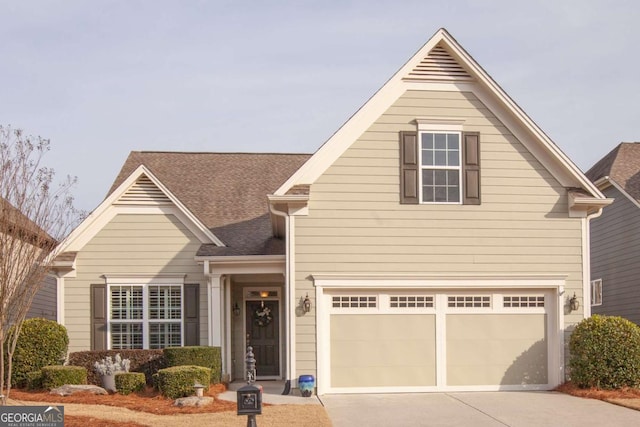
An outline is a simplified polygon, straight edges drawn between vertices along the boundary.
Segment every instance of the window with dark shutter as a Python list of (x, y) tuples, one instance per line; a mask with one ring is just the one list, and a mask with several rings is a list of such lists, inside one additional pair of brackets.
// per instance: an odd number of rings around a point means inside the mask
[(473, 205), (480, 205), (480, 159), (479, 132), (462, 132), (422, 131), (420, 132), (400, 132), (400, 204), (437, 203), (459, 203)]
[(417, 132), (400, 132), (400, 203), (405, 204), (419, 204), (418, 189), (419, 184), (418, 169), (418, 151)]
[(91, 327), (91, 350), (107, 350), (107, 303), (106, 284), (91, 284), (90, 289)]
[(200, 345), (199, 340), (199, 284), (184, 284), (185, 302), (184, 325), (184, 346), (196, 346)]
[(475, 132), (465, 132), (463, 135), (463, 179), (463, 204), (478, 205), (481, 203), (480, 196), (480, 160), (479, 133)]

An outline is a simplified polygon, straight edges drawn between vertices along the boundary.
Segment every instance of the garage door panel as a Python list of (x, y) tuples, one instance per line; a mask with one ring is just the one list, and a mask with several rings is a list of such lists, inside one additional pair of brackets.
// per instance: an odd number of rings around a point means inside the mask
[(546, 314), (448, 314), (446, 318), (447, 385), (453, 386), (472, 385), (492, 385), (547, 384), (547, 367)]
[(364, 387), (435, 385), (435, 315), (398, 315), (384, 316), (373, 314), (332, 314), (331, 319), (331, 383), (333, 387)]

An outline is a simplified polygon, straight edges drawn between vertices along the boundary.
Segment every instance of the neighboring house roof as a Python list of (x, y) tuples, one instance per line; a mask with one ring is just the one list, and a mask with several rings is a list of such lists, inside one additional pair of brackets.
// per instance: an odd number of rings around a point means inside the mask
[(637, 201), (640, 201), (640, 143), (634, 142), (632, 143), (621, 143), (617, 146), (600, 160), (586, 172), (586, 176), (595, 183), (606, 181), (612, 181), (631, 197)]
[[(145, 204), (139, 200), (131, 202), (137, 195), (146, 196), (161, 204), (179, 203), (179, 209), (192, 215), (192, 220), (204, 226), (215, 238), (212, 243), (204, 243), (198, 252), (197, 256), (284, 255), (284, 243), (273, 235), (267, 195), (272, 193), (309, 158), (309, 154), (236, 153), (132, 151), (129, 155), (102, 204), (73, 232), (68, 240), (60, 249), (56, 261), (70, 262), (67, 258), (75, 258), (66, 251), (79, 251), (78, 243), (74, 244), (95, 223), (100, 223), (99, 218), (111, 204)], [(216, 244), (216, 240), (224, 245)]]
[(434, 90), (467, 90), (473, 92), (550, 172), (565, 188), (581, 188), (585, 197), (580, 197), (585, 204), (591, 203), (596, 210), (606, 203), (605, 198), (595, 185), (587, 179), (581, 171), (525, 113), (458, 43), (445, 29), (439, 29), (423, 47), (397, 71), (395, 75), (356, 112), (311, 158), (273, 194), (278, 195), (288, 194), (291, 188), (300, 185), (313, 183), (357, 138), (407, 90), (430, 88)]
[(25, 215), (8, 201), (0, 196), (0, 230), (13, 236), (32, 243), (37, 244), (42, 247), (47, 247), (50, 249), (58, 242), (52, 237), (37, 224)]

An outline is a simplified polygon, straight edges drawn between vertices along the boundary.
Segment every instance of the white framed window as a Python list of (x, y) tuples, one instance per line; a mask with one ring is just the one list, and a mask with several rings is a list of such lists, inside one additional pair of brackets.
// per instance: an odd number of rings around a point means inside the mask
[(183, 340), (183, 284), (150, 284), (108, 284), (109, 314), (108, 324), (110, 349), (159, 349), (167, 347), (182, 346)]
[(597, 306), (602, 305), (603, 297), (602, 279), (597, 279), (592, 281), (591, 282), (591, 306)]
[(461, 132), (426, 131), (421, 131), (419, 134), (421, 203), (450, 203), (457, 204), (461, 203), (461, 176), (462, 172), (461, 143)]

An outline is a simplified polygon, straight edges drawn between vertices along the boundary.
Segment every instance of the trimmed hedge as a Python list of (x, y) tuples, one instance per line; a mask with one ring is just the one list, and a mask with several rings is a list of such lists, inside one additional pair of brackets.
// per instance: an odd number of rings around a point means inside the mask
[(164, 349), (164, 356), (168, 367), (179, 366), (201, 366), (211, 369), (211, 375), (210, 382), (216, 384), (221, 382), (222, 363), (221, 356), (221, 347), (197, 346), (187, 346), (185, 347), (170, 347)]
[(82, 366), (86, 368), (88, 372), (88, 379), (89, 383), (101, 386), (101, 377), (94, 372), (94, 363), (103, 359), (110, 355), (113, 359), (118, 353), (124, 359), (129, 359), (130, 363), (130, 372), (139, 372), (145, 374), (145, 380), (147, 384), (152, 384), (152, 377), (158, 370), (167, 367), (166, 362), (163, 354), (163, 350), (120, 350), (90, 351), (74, 352), (69, 354), (69, 365)]
[(115, 374), (115, 380), (116, 390), (120, 393), (124, 395), (128, 395), (132, 392), (142, 391), (144, 388), (146, 383), (145, 374), (138, 372), (129, 372), (125, 373), (119, 373)]
[(571, 381), (579, 387), (583, 388), (596, 387), (602, 389), (617, 389), (623, 387), (640, 387), (640, 327), (633, 323), (620, 317), (595, 315), (580, 322), (573, 331), (569, 342), (570, 356), (569, 364)]
[(209, 368), (198, 366), (188, 365), (186, 366), (175, 366), (159, 370), (157, 376), (157, 384), (158, 388), (163, 395), (169, 398), (174, 399), (190, 396), (195, 394), (194, 385), (196, 382), (201, 384), (208, 388), (210, 383), (211, 371)]
[(21, 387), (27, 383), (27, 375), (31, 372), (37, 371), (45, 366), (63, 364), (67, 354), (69, 340), (66, 328), (54, 321), (40, 318), (32, 318), (24, 321), (16, 346), (12, 362), (12, 385)]
[(41, 369), (42, 375), (42, 386), (46, 389), (51, 389), (59, 387), (66, 384), (78, 385), (81, 384), (87, 384), (87, 371), (84, 367), (74, 366), (46, 366)]
[(37, 371), (31, 372), (29, 372), (26, 377), (26, 385), (27, 389), (32, 390), (38, 390), (43, 388), (42, 383), (42, 379), (43, 379), (41, 370)]

